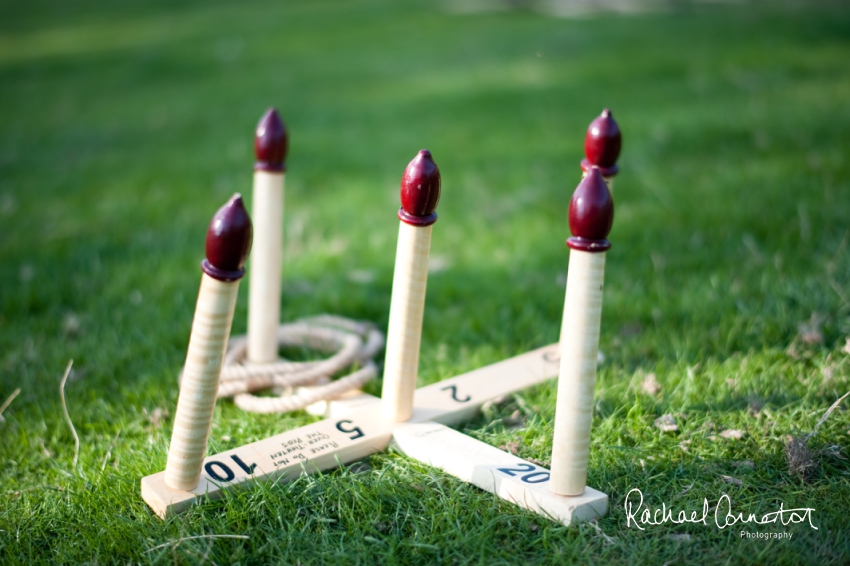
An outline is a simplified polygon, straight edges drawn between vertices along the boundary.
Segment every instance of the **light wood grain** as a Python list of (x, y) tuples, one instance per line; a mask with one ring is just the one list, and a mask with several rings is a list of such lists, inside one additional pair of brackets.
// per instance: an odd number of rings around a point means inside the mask
[[(200, 482), (196, 487), (185, 490), (168, 488), (162, 472), (145, 477), (141, 480), (143, 498), (160, 517), (178, 513), (200, 499), (220, 497), (227, 490), (247, 482), (291, 479), (302, 473), (308, 473), (346, 463), (385, 449), (393, 429), (403, 424), (387, 421), (381, 417), (376, 402), (364, 405), (343, 416), (325, 420), (260, 441), (242, 446), (204, 460)], [(554, 344), (418, 389), (415, 393), (415, 407), (410, 422), (432, 421), (452, 425), (467, 421), (475, 416), (483, 403), (543, 382), (558, 374), (558, 344)], [(220, 464), (226, 465), (234, 477), (226, 482), (216, 479), (207, 468), (225, 478)], [(243, 462), (250, 471), (252, 463), (257, 465), (252, 474), (241, 467), (233, 456)], [(308, 434), (309, 440), (320, 439), (324, 442), (307, 444)], [(312, 451), (325, 443), (329, 445), (316, 453)], [(364, 436), (358, 436), (355, 428), (360, 429)]]
[(186, 509), (197, 499), (202, 497), (217, 498), (226, 490), (247, 482), (276, 480), (289, 481), (304, 473), (310, 474), (356, 460), (385, 449), (389, 441), (392, 427), (382, 420), (377, 412), (373, 410), (356, 416), (356, 422), (346, 419), (334, 421), (325, 420), (263, 440), (239, 447), (205, 459), (200, 482), (189, 490), (172, 489), (165, 481), (162, 473), (142, 478), (142, 496), (158, 516), (163, 518)]
[(553, 494), (549, 488), (550, 474), (546, 469), (440, 424), (431, 422), (403, 425), (393, 430), (392, 443), (406, 455), (427, 465), (433, 466), (510, 502), (568, 526), (577, 522), (595, 519), (605, 514), (607, 510), (607, 495), (589, 487), (581, 496), (572, 497)]
[(399, 235), (393, 282), (382, 390), (382, 413), (385, 419), (398, 422), (410, 419), (412, 414), (413, 397), (417, 379), (422, 326), (427, 280), (432, 226), (413, 226), (400, 221)]
[(174, 489), (186, 490), (195, 488), (198, 484), (208, 439), (217, 394), (222, 363), (231, 327), (238, 290), (239, 281), (223, 282), (203, 274), (194, 316), (175, 417), (174, 425), (164, 478), (165, 482)]
[(361, 407), (367, 405), (380, 403), (380, 398), (363, 392), (360, 390), (350, 390), (338, 398), (319, 401), (308, 406), (305, 409), (309, 414), (326, 418), (341, 417), (349, 414)]
[(248, 266), (249, 291), (247, 361), (256, 364), (274, 363), (278, 358), (278, 338), (277, 331), (280, 317), (284, 192), (284, 174), (279, 172), (255, 171), (253, 189), (252, 216), (254, 235), (250, 260)]
[(560, 347), (561, 357), (557, 396), (552, 459), (552, 477), (550, 488), (556, 494), (570, 496), (580, 495), (585, 491), (589, 451), (591, 421), (596, 374), (602, 303), (605, 260), (606, 253), (592, 253), (571, 249), (570, 255)]

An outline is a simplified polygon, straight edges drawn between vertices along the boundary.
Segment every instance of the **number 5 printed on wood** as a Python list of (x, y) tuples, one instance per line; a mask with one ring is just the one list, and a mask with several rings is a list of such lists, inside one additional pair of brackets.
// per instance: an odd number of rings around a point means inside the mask
[(353, 425), (353, 421), (349, 420), (341, 420), (336, 423), (336, 428), (341, 432), (348, 434), (354, 433), (354, 435), (349, 437), (350, 440), (354, 440), (366, 436), (363, 432), (359, 427), (353, 426), (350, 428), (345, 427), (344, 425)]

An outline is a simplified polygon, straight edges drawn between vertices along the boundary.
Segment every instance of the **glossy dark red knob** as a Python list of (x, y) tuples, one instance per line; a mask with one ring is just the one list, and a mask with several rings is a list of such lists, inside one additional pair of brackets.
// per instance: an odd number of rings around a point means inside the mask
[(587, 171), (593, 166), (600, 167), (604, 176), (614, 176), (617, 172), (616, 162), (620, 153), (622, 140), (620, 130), (609, 109), (604, 109), (601, 115), (591, 122), (585, 137), (585, 153), (586, 159), (582, 161), (582, 170)]
[(429, 150), (423, 148), (408, 165), (402, 178), (400, 194), (402, 206), (398, 213), (399, 219), (411, 225), (426, 226), (433, 224), (437, 220), (436, 207), (440, 198), (441, 184), (440, 172)]
[(255, 170), (278, 172), (285, 170), (285, 161), (288, 150), (288, 133), (276, 110), (272, 108), (264, 114), (257, 126), (254, 142), (256, 158)]
[(250, 251), (252, 240), (252, 223), (240, 194), (236, 193), (216, 212), (211, 221), (206, 235), (206, 258), (202, 263), (202, 269), (209, 276), (222, 281), (234, 281), (240, 279), (244, 274), (244, 264)]
[(612, 226), (614, 214), (614, 205), (612, 196), (603, 178), (599, 168), (593, 167), (579, 184), (574, 192), (570, 203), (569, 214), (569, 222), (570, 230), (573, 236), (567, 240), (567, 244), (571, 249), (593, 252), (600, 252), (608, 250), (611, 245), (607, 238)]

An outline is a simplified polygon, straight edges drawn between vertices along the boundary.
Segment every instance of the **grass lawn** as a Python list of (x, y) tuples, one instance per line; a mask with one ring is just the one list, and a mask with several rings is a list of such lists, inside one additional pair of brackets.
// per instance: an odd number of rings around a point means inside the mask
[[(567, 20), (534, 10), (456, 13), (435, 2), (45, 2), (0, 3), (0, 403), (20, 387), (0, 424), (0, 564), (58, 563), (422, 563), (465, 564), (666, 563), (843, 564), (850, 558), (850, 399), (830, 416), (809, 442), (818, 462), (808, 480), (789, 472), (784, 450), (788, 436), (810, 432), (829, 406), (850, 388), (850, 97), (850, 9), (840, 3), (674, 3), (671, 11)], [(446, 267), (429, 280), (420, 369), (420, 386), (557, 341), (564, 296), (568, 200), (578, 181), (585, 128), (605, 105), (611, 108), (625, 134), (609, 255), (588, 484), (610, 495), (610, 513), (596, 524), (565, 528), (390, 451), (342, 469), (280, 485), (256, 486), (163, 522), (141, 501), (139, 479), (163, 469), (198, 285), (206, 226), (213, 212), (236, 190), (250, 199), (253, 128), (266, 107), (278, 106), (290, 130), (285, 221), (283, 320), (326, 312), (387, 324), (397, 229), (398, 184), (406, 163), (423, 147), (431, 149), (444, 181), (431, 255)], [(555, 381), (517, 395), (463, 426), (464, 433), (546, 463), (550, 459)], [(812, 524), (787, 525), (627, 525), (626, 494), (639, 487), (649, 506), (699, 511), (728, 493), (735, 511), (762, 515), (780, 508), (813, 508)], [(314, 421), (307, 413), (256, 417), (225, 401), (215, 408), (211, 454)], [(68, 410), (82, 441), (75, 470), (73, 437), (63, 417), (58, 381), (71, 357), (75, 370), (66, 387)], [(246, 331), (248, 285), (242, 285), (233, 332)], [(663, 414), (674, 415), (679, 431), (663, 432), (652, 423)], [(742, 539), (740, 532), (792, 534), (791, 540)], [(169, 545), (185, 536), (246, 534), (250, 539), (195, 539)], [(519, 410), (523, 422), (511, 427), (504, 419)], [(741, 431), (740, 439), (719, 436), (726, 430)], [(647, 392), (651, 374), (662, 388)]]

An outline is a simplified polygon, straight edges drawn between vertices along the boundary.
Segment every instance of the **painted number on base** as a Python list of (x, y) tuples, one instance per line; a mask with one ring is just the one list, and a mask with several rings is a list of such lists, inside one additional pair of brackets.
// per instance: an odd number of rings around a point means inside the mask
[(458, 393), (456, 385), (450, 385), (441, 389), (441, 391), (451, 391), (451, 397), (454, 401), (458, 402), (463, 403), (467, 402), (471, 400), (471, 396), (467, 395), (462, 399), (457, 396)]
[(221, 482), (229, 482), (233, 480), (235, 476), (233, 472), (229, 467), (222, 463), (217, 461), (213, 461), (206, 463), (204, 467), (209, 476)]
[(353, 421), (349, 420), (341, 420), (336, 423), (336, 428), (341, 432), (348, 434), (354, 433), (354, 436), (349, 437), (351, 441), (359, 438), (365, 436), (365, 435), (359, 427), (354, 426), (350, 428), (344, 428), (344, 424), (353, 425)]
[(550, 473), (546, 471), (534, 471), (537, 469), (531, 464), (525, 463), (517, 464), (518, 468), (498, 468), (498, 471), (502, 472), (510, 476), (515, 477), (519, 474), (522, 482), (533, 484), (547, 482), (550, 478)]
[[(224, 463), (214, 460), (205, 464), (204, 468), (210, 477), (221, 482), (231, 482), (235, 477), (234, 472)], [(248, 465), (237, 455), (230, 455), (231, 459), (243, 470), (248, 474), (253, 474), (256, 467), (255, 463)]]
[(253, 474), (257, 464), (251, 463), (253, 464), (248, 465), (237, 455), (231, 455), (231, 459), (243, 470), (248, 474)]

